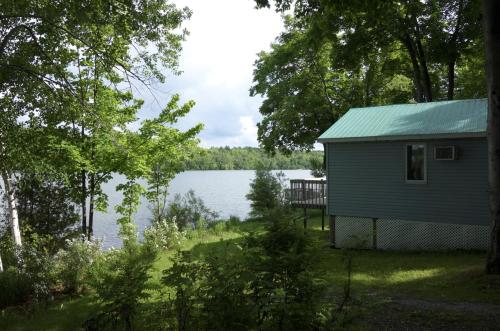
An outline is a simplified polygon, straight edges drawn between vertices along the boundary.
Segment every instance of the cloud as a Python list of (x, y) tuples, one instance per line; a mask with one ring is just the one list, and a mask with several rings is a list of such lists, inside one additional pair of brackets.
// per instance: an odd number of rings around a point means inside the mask
[(240, 126), (241, 124), (240, 132), (240, 136), (243, 141), (242, 142), (243, 144), (247, 144), (252, 146), (256, 146), (257, 144), (257, 127), (253, 120), (251, 116), (244, 116), (240, 117)]
[(173, 93), (180, 93), (182, 101), (195, 100), (196, 106), (179, 124), (180, 128), (185, 129), (201, 122), (206, 128), (200, 135), (203, 146), (253, 146), (257, 144), (255, 123), (261, 119), (258, 109), (262, 100), (258, 97), (249, 97), (249, 89), (252, 84), (253, 65), (259, 51), (268, 49), (271, 43), (284, 28), (280, 15), (269, 9), (256, 10), (254, 0), (174, 0), (179, 7), (187, 6), (193, 10), (192, 18), (184, 24), (191, 33), (184, 44), (179, 66), (183, 73), (179, 76), (168, 77), (166, 84), (154, 86), (155, 99), (147, 92), (143, 92), (141, 97), (145, 99), (145, 104), (139, 115), (143, 118), (150, 116), (166, 104)]
[[(239, 121), (239, 130), (237, 130), (237, 133), (224, 136), (217, 133), (206, 133), (206, 139), (200, 144), (204, 147), (217, 146), (228, 146), (232, 147), (239, 146), (249, 146), (256, 147), (258, 146), (257, 137), (257, 127), (255, 122), (251, 116), (240, 116)], [(206, 143), (210, 141), (210, 144)]]

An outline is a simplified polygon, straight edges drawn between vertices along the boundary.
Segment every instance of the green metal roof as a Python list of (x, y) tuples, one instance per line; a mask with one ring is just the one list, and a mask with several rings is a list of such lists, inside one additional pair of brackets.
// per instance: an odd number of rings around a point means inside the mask
[(352, 108), (317, 139), (320, 143), (348, 141), (369, 141), (419, 139), (480, 137), (486, 136), (488, 99), (473, 99), (469, 100), (445, 101), (414, 104), (406, 104), (360, 108)]

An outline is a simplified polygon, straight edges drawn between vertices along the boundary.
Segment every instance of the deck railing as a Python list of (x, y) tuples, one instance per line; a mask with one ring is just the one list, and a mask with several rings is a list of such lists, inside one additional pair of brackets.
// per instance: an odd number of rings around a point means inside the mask
[(326, 204), (326, 180), (322, 179), (295, 179), (290, 181), (290, 193), (291, 203), (293, 207), (304, 208), (325, 208)]

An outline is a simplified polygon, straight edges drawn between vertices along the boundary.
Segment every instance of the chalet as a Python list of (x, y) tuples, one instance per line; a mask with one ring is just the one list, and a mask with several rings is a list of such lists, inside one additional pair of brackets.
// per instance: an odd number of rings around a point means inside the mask
[(326, 213), (330, 219), (330, 238), (332, 246), (341, 247), (353, 246), (386, 249), (432, 250), (437, 249), (487, 249), (489, 239), (488, 177), (486, 128), (487, 124), (487, 99), (478, 99), (356, 108), (351, 109), (319, 137), (318, 141), (324, 145), (327, 175), (326, 196)]

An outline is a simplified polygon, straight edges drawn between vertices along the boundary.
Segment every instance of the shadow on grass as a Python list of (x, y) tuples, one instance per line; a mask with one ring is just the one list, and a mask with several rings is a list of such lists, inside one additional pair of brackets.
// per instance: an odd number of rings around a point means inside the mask
[[(329, 245), (329, 239), (328, 227), (321, 231), (321, 213), (317, 211), (311, 211), (306, 233), (312, 237), (316, 250), (316, 257), (312, 262), (314, 270), (320, 279), (329, 284), (336, 291), (341, 292), (347, 278), (347, 274), (343, 259), (348, 252), (352, 257), (352, 287), (354, 292), (360, 295), (376, 295), (392, 297), (408, 297), (431, 300), (477, 302), (500, 304), (500, 275), (485, 275), (484, 270), (485, 253), (476, 251), (411, 252), (405, 251), (353, 250), (332, 249)], [(191, 246), (191, 250), (195, 258), (202, 258), (210, 254), (221, 254), (230, 247), (234, 245), (241, 245), (244, 240), (244, 234), (249, 232), (262, 233), (265, 226), (264, 222), (243, 222), (238, 226), (241, 236), (233, 238), (216, 240), (211, 239)], [(296, 227), (303, 227), (303, 223), (297, 220)]]
[[(352, 281), (353, 289), (364, 294), (378, 294), (396, 297), (404, 296), (431, 300), (477, 302), (500, 304), (500, 275), (485, 275), (484, 266), (486, 257), (485, 252), (477, 251), (431, 251), (427, 252), (368, 250), (350, 250), (353, 260)], [(344, 268), (342, 268), (342, 257), (346, 250), (329, 248), (328, 227), (321, 231), (321, 217), (319, 212), (313, 213), (308, 223), (308, 232), (319, 241), (321, 255), (315, 269), (323, 275), (324, 279), (335, 284), (343, 283), (346, 279)]]
[(34, 309), (33, 311), (27, 312), (18, 307), (12, 307), (0, 312), (0, 330), (10, 331), (19, 330), (28, 331), (51, 330), (56, 331), (79, 330), (86, 319), (92, 314), (99, 310), (99, 306), (88, 295), (77, 298), (60, 298), (53, 302), (48, 307), (42, 306)]
[[(312, 263), (317, 276), (336, 291), (341, 291), (346, 281), (347, 275), (344, 265), (344, 257), (347, 252), (353, 257), (352, 290), (362, 300), (367, 300), (374, 295), (378, 297), (402, 297), (446, 301), (482, 302), (500, 304), (500, 276), (484, 275), (484, 266), (485, 254), (481, 252), (456, 251), (448, 252), (411, 252), (356, 250), (348, 251), (330, 248), (328, 240), (328, 228), (321, 232), (321, 215), (313, 212), (306, 231), (314, 240), (316, 256)], [(31, 314), (24, 313), (16, 308), (10, 308), (0, 312), (0, 330), (77, 330), (90, 315), (98, 311), (99, 307), (88, 295), (77, 299), (61, 299)], [(207, 234), (205, 238), (196, 238), (185, 243), (184, 249), (191, 250), (195, 258), (202, 258), (210, 254), (222, 254), (230, 247), (243, 244), (245, 233), (253, 232), (257, 234), (264, 232), (265, 223), (257, 221), (240, 222), (232, 231), (219, 234)], [(155, 266), (153, 281), (160, 285), (160, 280), (163, 270), (170, 267), (173, 252), (167, 252), (161, 255)], [(157, 297), (153, 296), (152, 301), (144, 303), (145, 312), (152, 311), (158, 307)], [(302, 222), (298, 221), (297, 226), (302, 228)]]

